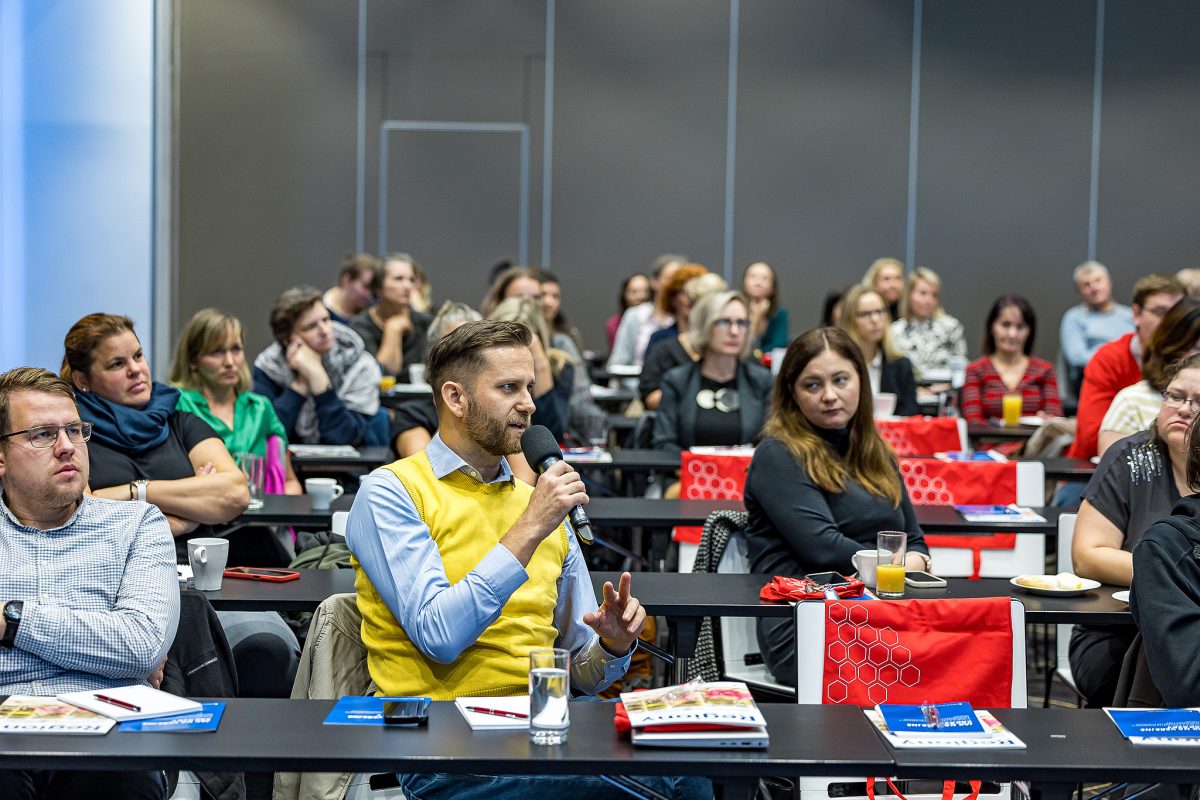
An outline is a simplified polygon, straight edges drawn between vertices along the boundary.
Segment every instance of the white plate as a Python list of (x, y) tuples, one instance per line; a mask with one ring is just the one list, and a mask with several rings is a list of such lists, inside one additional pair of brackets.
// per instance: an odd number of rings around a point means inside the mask
[(1129, 603), (1130, 592), (1129, 590), (1121, 590), (1112, 593), (1112, 598), (1122, 602)]
[(1044, 575), (1042, 576), (1018, 576), (1010, 579), (1010, 584), (1026, 592), (1037, 595), (1066, 597), (1081, 595), (1100, 586), (1100, 582), (1090, 579), (1080, 578), (1082, 586), (1076, 589), (1051, 589), (1027, 586), (1018, 583), (1018, 577), (1039, 577), (1053, 580), (1057, 576)]
[(1019, 417), (1019, 422), (1021, 425), (1039, 427), (1044, 425), (1045, 421), (1042, 417), (1034, 415), (1032, 416), (1023, 416)]

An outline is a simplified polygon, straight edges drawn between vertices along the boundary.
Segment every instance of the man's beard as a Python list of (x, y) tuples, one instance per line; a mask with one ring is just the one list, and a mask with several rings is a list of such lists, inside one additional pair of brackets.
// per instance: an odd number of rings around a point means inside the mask
[(473, 398), (469, 397), (467, 413), (464, 418), (464, 427), (471, 439), (482, 449), (491, 455), (506, 456), (520, 451), (520, 440), (516, 431), (509, 427), (510, 422), (523, 424), (527, 428), (531, 422), (528, 416), (521, 416), (512, 420), (494, 418), (482, 410), (478, 410)]

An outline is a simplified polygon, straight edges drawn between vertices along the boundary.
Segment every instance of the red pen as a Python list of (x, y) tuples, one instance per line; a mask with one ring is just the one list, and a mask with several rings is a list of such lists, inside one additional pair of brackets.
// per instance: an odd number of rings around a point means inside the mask
[(488, 708), (475, 706), (466, 706), (467, 711), (514, 719), (528, 719), (528, 714), (517, 712)]
[(137, 712), (141, 712), (141, 707), (112, 697), (100, 694), (94, 694), (95, 699), (129, 711)]

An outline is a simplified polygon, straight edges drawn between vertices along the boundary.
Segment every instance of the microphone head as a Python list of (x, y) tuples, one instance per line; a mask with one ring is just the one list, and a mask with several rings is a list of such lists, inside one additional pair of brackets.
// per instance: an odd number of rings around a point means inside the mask
[(521, 445), (522, 451), (529, 465), (538, 471), (542, 471), (542, 463), (548, 458), (562, 459), (562, 453), (553, 435), (544, 425), (530, 425), (521, 436)]

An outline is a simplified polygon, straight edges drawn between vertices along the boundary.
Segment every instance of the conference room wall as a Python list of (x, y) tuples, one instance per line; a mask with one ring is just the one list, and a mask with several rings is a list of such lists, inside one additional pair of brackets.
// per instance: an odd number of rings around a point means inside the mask
[[(1195, 250), (1190, 220), (1200, 163), (1195, 146), (1197, 70), (1195, 10), (1178, 4), (1105, 1), (990, 3), (760, 0), (732, 5), (737, 29), (735, 146), (727, 148), (731, 6), (726, 0), (553, 2), (553, 109), (549, 257), (543, 255), (543, 164), (547, 3), (537, 0), (485, 3), (367, 2), (366, 118), (361, 222), (356, 207), (357, 13), (327, 0), (259, 2), (180, 0), (179, 290), (174, 327), (202, 305), (217, 304), (245, 317), (252, 351), (267, 343), (266, 310), (279, 289), (296, 282), (331, 283), (339, 256), (361, 235), (367, 249), (378, 249), (380, 123), (385, 119), (524, 123), (529, 129), (528, 261), (549, 264), (568, 284), (564, 307), (591, 347), (602, 348), (602, 321), (613, 311), (617, 282), (662, 251), (679, 251), (737, 279), (748, 262), (762, 258), (777, 266), (795, 333), (815, 323), (824, 290), (856, 280), (874, 256), (908, 254), (944, 275), (946, 308), (964, 320), (972, 353), (978, 352), (987, 305), (1002, 290), (1030, 295), (1041, 319), (1038, 353), (1054, 358), (1058, 318), (1076, 299), (1069, 272), (1090, 250), (1114, 270), (1118, 295), (1126, 299), (1138, 275), (1188, 266)], [(386, 247), (411, 251), (429, 269), (437, 297), (479, 302), (488, 266), (519, 254), (518, 138), (513, 134), (392, 132), (388, 136)], [(1102, 9), (1104, 60), (1097, 181), (1093, 181), (1095, 33)], [(733, 197), (725, 198), (731, 148)], [(728, 265), (726, 225), (732, 217)]]

